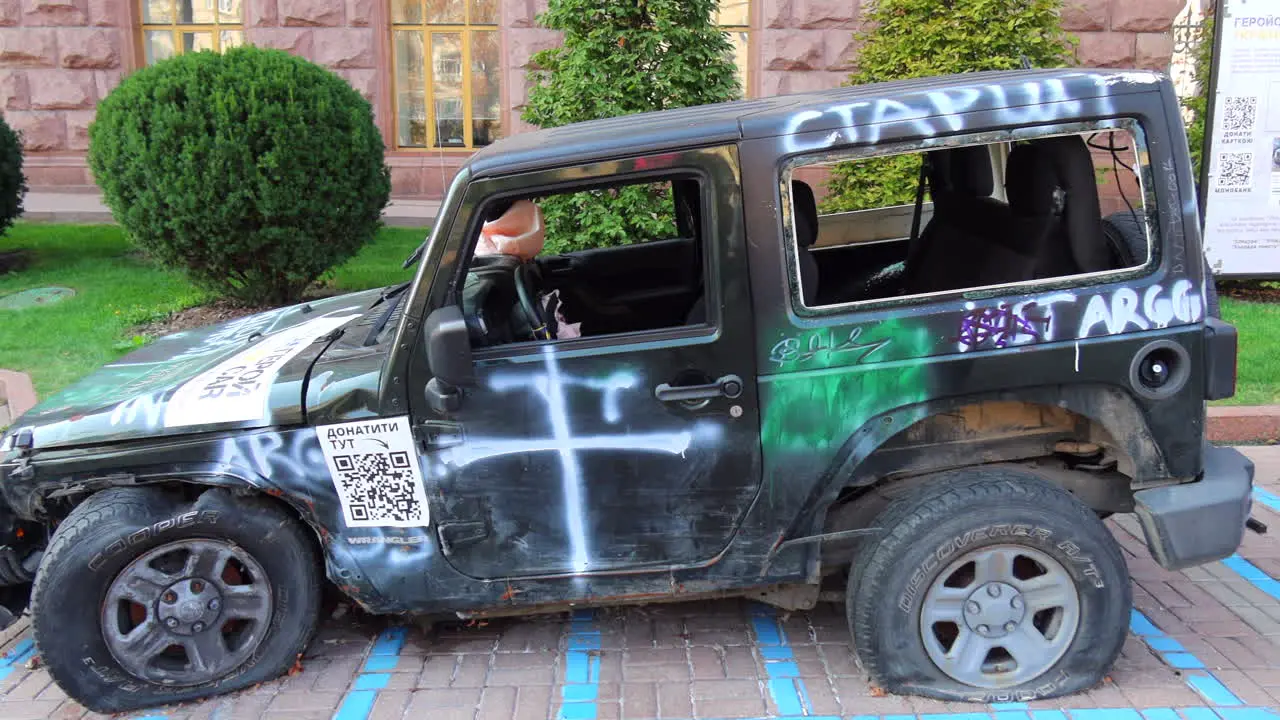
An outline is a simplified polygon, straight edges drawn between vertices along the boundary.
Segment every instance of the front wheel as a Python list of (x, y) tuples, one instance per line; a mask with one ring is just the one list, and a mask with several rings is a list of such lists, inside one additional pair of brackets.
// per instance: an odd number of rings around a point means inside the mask
[(885, 529), (877, 544), (867, 544), (851, 570), (846, 608), (859, 660), (875, 682), (886, 690), (945, 699), (990, 702), (1051, 698), (1095, 686), (1114, 663), (1126, 636), (1132, 599), (1127, 569), (1117, 543), (1095, 513), (1062, 489), (1015, 467), (950, 472), (919, 488), (887, 507), (874, 525)]
[(184, 504), (153, 488), (118, 488), (95, 494), (75, 509), (55, 533), (37, 575), (33, 592), (34, 639), (53, 679), (73, 698), (94, 711), (109, 713), (183, 701), (242, 688), (273, 678), (290, 668), (314, 631), (319, 605), (320, 567), (314, 546), (298, 521), (266, 499), (234, 499), (224, 490), (208, 490), (192, 504)]

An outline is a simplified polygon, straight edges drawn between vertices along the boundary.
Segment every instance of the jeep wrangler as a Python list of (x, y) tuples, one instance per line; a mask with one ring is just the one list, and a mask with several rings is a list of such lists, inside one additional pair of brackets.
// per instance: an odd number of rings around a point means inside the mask
[[(192, 699), (254, 685), (287, 671), (314, 633), (325, 579), (369, 613), (480, 617), (736, 595), (801, 610), (842, 590), (858, 659), (874, 683), (890, 691), (956, 700), (1041, 699), (1090, 688), (1108, 672), (1126, 636), (1132, 596), (1125, 561), (1103, 518), (1135, 513), (1154, 559), (1171, 570), (1228, 557), (1239, 547), (1249, 514), (1253, 467), (1240, 453), (1205, 442), (1205, 402), (1235, 392), (1236, 332), (1218, 318), (1203, 254), (1188, 148), (1171, 82), (1154, 72), (1073, 70), (973, 73), (649, 113), (514, 135), (472, 155), (452, 182), (431, 235), (404, 265), (417, 271), (401, 285), (301, 304), (159, 339), (73, 385), (19, 418), (0, 444), (0, 578), (9, 621), (29, 603), (36, 644), (55, 681), (74, 699), (101, 713)], [(599, 203), (637, 186), (667, 208), (617, 246), (522, 259), (474, 252), (482, 226), (516, 204), (587, 193)], [(892, 168), (919, 168), (909, 188), (868, 190), (859, 208), (828, 213), (830, 178), (860, 163), (889, 183)], [(571, 238), (584, 216), (549, 218), (548, 232)], [(559, 316), (576, 329), (559, 338)]]

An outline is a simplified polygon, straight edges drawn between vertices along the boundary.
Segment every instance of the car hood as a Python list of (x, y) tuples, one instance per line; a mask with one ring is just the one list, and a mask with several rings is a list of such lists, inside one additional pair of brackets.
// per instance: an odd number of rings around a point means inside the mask
[(279, 309), (165, 336), (83, 378), (20, 416), (5, 435), (14, 436), (30, 428), (35, 450), (229, 429), (294, 424), (303, 421), (303, 391), (308, 370), (340, 330), (367, 313), (384, 294), (380, 288)]

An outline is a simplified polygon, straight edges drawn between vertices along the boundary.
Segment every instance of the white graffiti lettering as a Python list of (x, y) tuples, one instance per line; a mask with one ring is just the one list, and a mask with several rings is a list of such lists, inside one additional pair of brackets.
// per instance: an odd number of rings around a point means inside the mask
[(1112, 293), (1109, 299), (1106, 295), (1095, 295), (1090, 298), (1082, 317), (1078, 337), (1088, 337), (1100, 326), (1104, 328), (1106, 334), (1118, 334), (1132, 328), (1142, 330), (1167, 327), (1176, 320), (1182, 323), (1193, 323), (1200, 320), (1203, 310), (1201, 298), (1189, 280), (1179, 279), (1173, 283), (1167, 294), (1161, 285), (1153, 285), (1145, 289), (1141, 296), (1132, 288), (1121, 288)]
[[(809, 152), (843, 144), (879, 142), (884, 129), (909, 124), (912, 134), (928, 137), (965, 130), (965, 113), (985, 107), (990, 109), (999, 123), (1016, 125), (1074, 119), (1086, 114), (1110, 114), (1114, 108), (1110, 87), (1120, 83), (1148, 83), (1156, 81), (1151, 73), (1080, 73), (1042, 80), (1027, 81), (1010, 87), (996, 84), (964, 86), (931, 91), (926, 94), (838, 103), (821, 110), (807, 109), (791, 115), (784, 127), (784, 149), (790, 153)], [(805, 130), (830, 114), (839, 126), (819, 136), (804, 136), (819, 129)], [(1074, 92), (1065, 81), (1087, 80), (1086, 89)]]
[(533, 452), (556, 452), (559, 456), (566, 526), (568, 530), (572, 568), (579, 574), (591, 568), (591, 550), (587, 539), (583, 493), (585, 482), (578, 457), (579, 452), (589, 450), (614, 450), (683, 455), (697, 439), (711, 443), (719, 441), (720, 427), (712, 423), (699, 423), (687, 430), (677, 432), (625, 433), (602, 435), (575, 435), (570, 423), (565, 390), (573, 386), (590, 388), (602, 392), (602, 416), (612, 425), (622, 420), (617, 395), (622, 390), (638, 387), (641, 379), (631, 373), (619, 371), (602, 380), (574, 377), (562, 374), (552, 347), (543, 349), (543, 372), (531, 374), (504, 374), (493, 377), (489, 383), (492, 390), (502, 392), (534, 388), (545, 403), (551, 435), (547, 437), (482, 438), (468, 437), (465, 444), (442, 451), (442, 459), (458, 468), (492, 457)]

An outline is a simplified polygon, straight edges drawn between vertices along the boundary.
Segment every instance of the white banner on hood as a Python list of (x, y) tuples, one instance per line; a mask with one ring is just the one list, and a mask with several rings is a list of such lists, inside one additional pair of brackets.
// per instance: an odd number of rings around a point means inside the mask
[(317, 338), (350, 321), (359, 315), (350, 314), (317, 318), (269, 336), (251, 347), (197, 376), (180, 387), (167, 402), (164, 421), (165, 427), (172, 427), (261, 420), (267, 416), (270, 389), (280, 368)]

